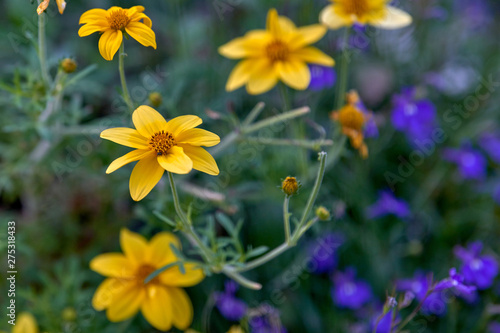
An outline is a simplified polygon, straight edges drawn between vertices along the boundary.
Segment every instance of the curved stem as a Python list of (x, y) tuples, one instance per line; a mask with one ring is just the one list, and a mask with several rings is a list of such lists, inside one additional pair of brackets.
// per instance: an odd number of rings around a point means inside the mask
[(41, 71), (42, 78), (45, 83), (49, 85), (50, 81), (46, 59), (46, 44), (45, 23), (46, 25), (45, 19), (46, 13), (42, 13), (38, 15), (38, 53)]
[(129, 93), (127, 86), (124, 68), (124, 58), (126, 55), (124, 49), (124, 42), (123, 40), (119, 50), (119, 71), (121, 83), (123, 94), (124, 99), (131, 112), (135, 111), (134, 110), (134, 106)]
[(287, 195), (285, 195), (283, 206), (283, 217), (284, 221), (285, 239), (286, 243), (289, 243), (290, 241), (291, 234), (290, 229), (290, 222), (289, 203), (290, 197)]
[(234, 271), (238, 272), (242, 272), (250, 270), (260, 266), (275, 258), (288, 250), (288, 249), (292, 247), (292, 246), (285, 242), (271, 251), (260, 257), (247, 263), (246, 263), (244, 267), (239, 267), (234, 269)]

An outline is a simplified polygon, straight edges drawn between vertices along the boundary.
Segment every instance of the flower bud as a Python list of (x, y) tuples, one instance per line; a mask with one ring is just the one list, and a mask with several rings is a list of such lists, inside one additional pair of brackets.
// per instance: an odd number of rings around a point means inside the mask
[(320, 206), (316, 208), (315, 213), (316, 217), (318, 217), (318, 219), (322, 221), (326, 221), (330, 219), (330, 214), (329, 210), (325, 207), (324, 206)]
[(162, 103), (162, 97), (160, 93), (158, 92), (153, 92), (149, 94), (149, 101), (151, 105), (151, 106), (155, 107), (159, 107)]
[(299, 188), (299, 184), (296, 179), (295, 177), (287, 177), (283, 180), (282, 185), (282, 189), (284, 193), (288, 196), (291, 196), (296, 194)]
[(76, 70), (77, 66), (76, 62), (73, 59), (69, 58), (65, 58), (61, 61), (60, 65), (62, 70), (67, 74), (72, 73)]
[(70, 322), (76, 320), (77, 316), (77, 314), (74, 308), (72, 307), (67, 307), (63, 309), (62, 313), (62, 317), (64, 321)]

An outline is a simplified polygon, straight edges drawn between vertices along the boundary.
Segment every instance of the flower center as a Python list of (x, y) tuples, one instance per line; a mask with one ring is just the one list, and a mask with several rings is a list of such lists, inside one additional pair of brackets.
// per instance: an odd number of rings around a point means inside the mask
[[(152, 273), (157, 269), (151, 265), (145, 264), (140, 266), (139, 267), (136, 272), (135, 277), (136, 278), (138, 283), (140, 283), (144, 284), (144, 280)], [(157, 276), (150, 281), (148, 283), (156, 284), (160, 282)]]
[(354, 15), (358, 17), (362, 16), (369, 11), (369, 3), (368, 5), (369, 0), (345, 0), (341, 2), (343, 2), (343, 6), (346, 14), (350, 15)]
[(268, 45), (266, 49), (266, 52), (269, 59), (273, 62), (286, 60), (288, 56), (289, 52), (289, 50), (286, 44), (279, 40), (275, 40), (269, 44)]
[(151, 138), (149, 142), (149, 147), (157, 153), (157, 155), (162, 155), (167, 154), (170, 148), (175, 145), (175, 140), (172, 134), (168, 132), (166, 132), (162, 130), (162, 131), (154, 134)]
[(355, 107), (351, 105), (347, 105), (339, 111), (338, 120), (344, 128), (349, 128), (357, 131), (361, 131), (363, 126), (365, 122), (365, 118), (362, 112)]
[(129, 22), (129, 18), (126, 11), (123, 9), (117, 9), (110, 12), (107, 18), (108, 22), (110, 26), (113, 30), (121, 30), (125, 28)]

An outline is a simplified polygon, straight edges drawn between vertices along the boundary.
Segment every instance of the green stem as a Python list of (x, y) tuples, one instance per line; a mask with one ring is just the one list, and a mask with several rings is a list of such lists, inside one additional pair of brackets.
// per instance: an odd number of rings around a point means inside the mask
[(290, 228), (290, 222), (289, 203), (290, 197), (287, 195), (285, 195), (283, 206), (283, 215), (284, 223), (285, 235), (285, 239), (286, 243), (290, 242), (291, 235)]
[(336, 111), (342, 108), (345, 102), (345, 96), (347, 88), (348, 75), (349, 65), (349, 47), (348, 49), (349, 42), (350, 28), (346, 27), (344, 35), (343, 44), (342, 56), (340, 62), (339, 77), (338, 86), (338, 90), (336, 102)]
[(287, 90), (287, 88), (284, 83), (280, 83), (279, 85), (280, 93), (282, 100), (284, 108), (283, 112), (290, 110), (290, 105), (289, 98)]
[(50, 81), (48, 70), (46, 59), (46, 44), (45, 23), (46, 25), (45, 19), (46, 13), (41, 13), (38, 17), (38, 53), (41, 71), (43, 81), (49, 85)]
[(395, 333), (400, 333), (405, 326), (418, 314), (428, 296), (434, 292), (434, 286), (427, 291), (427, 292), (416, 308), (412, 311), (398, 327)]
[(130, 112), (134, 112), (134, 106), (129, 93), (127, 86), (124, 68), (124, 58), (126, 55), (124, 49), (124, 42), (123, 40), (119, 50), (119, 71), (121, 83), (123, 94), (124, 99), (126, 103), (129, 108)]
[(293, 246), (285, 242), (271, 251), (260, 257), (254, 260), (250, 261), (245, 264), (245, 266), (236, 268), (234, 270), (238, 272), (242, 272), (250, 270), (260, 266), (266, 263), (280, 255), (285, 252)]

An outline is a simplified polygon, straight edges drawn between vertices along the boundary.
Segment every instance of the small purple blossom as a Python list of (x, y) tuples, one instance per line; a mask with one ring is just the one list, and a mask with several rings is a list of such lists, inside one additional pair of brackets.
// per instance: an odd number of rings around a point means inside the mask
[(488, 155), (491, 159), (497, 163), (500, 163), (500, 136), (497, 132), (496, 134), (491, 133), (487, 133), (489, 134), (484, 134), (479, 140), (479, 145)]
[(410, 216), (411, 212), (409, 206), (407, 202), (401, 199), (395, 197), (392, 192), (386, 190), (380, 192), (378, 200), (372, 205), (367, 208), (367, 214), (368, 218), (373, 219), (383, 217), (389, 215), (394, 215), (400, 218), (405, 218)]
[(238, 321), (242, 319), (246, 314), (248, 308), (245, 302), (239, 299), (234, 296), (238, 288), (238, 286), (234, 281), (230, 280), (225, 283), (225, 292), (218, 292), (214, 293), (215, 303), (217, 308), (223, 317), (231, 321)]
[(435, 287), (434, 286), (434, 291), (439, 292), (439, 291), (450, 290), (457, 296), (461, 297), (467, 300), (471, 301), (475, 298), (476, 292), (476, 287), (467, 285), (464, 284), (464, 279), (463, 275), (459, 274), (455, 268), (451, 268), (449, 272), (449, 277), (444, 279), (437, 283)]
[(377, 321), (380, 314), (376, 315), (373, 319), (372, 317), (372, 322), (371, 324), (372, 328), (370, 332), (372, 332), (376, 325), (377, 326), (376, 333), (390, 333), (391, 331), (391, 327), (398, 318), (397, 318), (393, 321), (392, 317), (393, 313), (392, 311), (388, 311), (380, 320), (377, 325)]
[(394, 107), (392, 111), (391, 118), (392, 123), (395, 129), (399, 131), (404, 132), (413, 145), (421, 141), (431, 138), (433, 132), (436, 127), (437, 122), (436, 109), (434, 105), (431, 101), (426, 99), (416, 100), (415, 95), (416, 89), (412, 87), (403, 89), (402, 93), (393, 98)]
[(334, 233), (329, 233), (319, 238), (312, 243), (308, 248), (309, 257), (312, 264), (311, 272), (317, 274), (326, 273), (330, 272), (336, 267), (337, 261), (336, 251), (344, 241), (344, 237), (342, 235)]
[(249, 323), (251, 333), (286, 333), (287, 331), (283, 326), (280, 319), (279, 315), (279, 311), (273, 307), (269, 305), (265, 305), (253, 310), (254, 314), (250, 316)]
[(471, 243), (466, 249), (460, 246), (456, 246), (454, 250), (455, 255), (462, 261), (461, 274), (463, 275), (465, 283), (476, 286), (478, 290), (483, 290), (489, 288), (493, 285), (494, 280), (498, 274), (499, 269), (497, 261), (491, 256), (485, 255), (481, 256), (482, 244), (480, 241)]
[(351, 268), (348, 268), (345, 273), (337, 272), (334, 276), (334, 285), (331, 291), (332, 297), (334, 302), (338, 307), (352, 309), (358, 309), (368, 302), (372, 299), (372, 291), (370, 286), (364, 281), (355, 279), (355, 270)]
[(418, 302), (424, 301), (421, 310), (425, 314), (432, 314), (440, 316), (446, 313), (446, 303), (443, 301), (442, 292), (434, 292), (428, 295), (427, 296), (430, 286), (429, 282), (430, 282), (428, 275), (420, 271), (417, 271), (412, 279), (402, 279), (397, 281), (396, 288), (399, 291), (406, 291), (409, 298), (407, 302), (409, 303), (411, 298), (412, 293)]
[(336, 79), (336, 75), (335, 71), (333, 67), (322, 66), (318, 65), (308, 65), (310, 70), (311, 78), (310, 83), (308, 89), (315, 91), (320, 91), (320, 90), (332, 87), (335, 83)]
[(445, 160), (455, 163), (458, 167), (461, 177), (464, 179), (483, 180), (486, 176), (487, 172), (487, 161), (481, 152), (474, 149), (468, 145), (464, 145), (458, 149), (448, 148), (443, 151), (443, 156)]
[(500, 333), (500, 323), (495, 321), (496, 322), (491, 322), (488, 326), (488, 333)]

